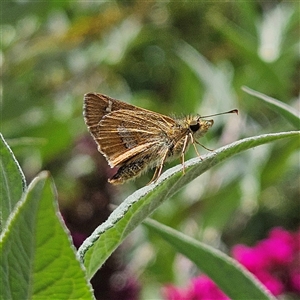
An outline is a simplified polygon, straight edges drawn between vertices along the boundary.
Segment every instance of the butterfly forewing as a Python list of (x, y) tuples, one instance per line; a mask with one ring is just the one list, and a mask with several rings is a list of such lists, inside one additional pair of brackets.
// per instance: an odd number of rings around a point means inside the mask
[(148, 151), (153, 151), (167, 145), (167, 134), (170, 128), (176, 128), (176, 123), (172, 118), (144, 109), (122, 102), (101, 94), (90, 93), (85, 95), (84, 100), (84, 113), (85, 121), (91, 133), (98, 145), (98, 149), (106, 158), (111, 166), (117, 166), (137, 155), (139, 153), (145, 153)]
[(138, 153), (142, 153), (152, 148), (161, 147), (167, 137), (165, 133), (174, 124), (170, 124), (166, 119), (162, 122), (157, 122), (157, 118), (155, 118), (146, 111), (137, 111), (133, 112), (128, 110), (119, 110), (106, 115), (99, 123), (99, 132), (96, 140), (100, 146), (100, 150), (107, 158), (111, 166), (115, 166), (120, 164), (136, 155)]
[(98, 128), (100, 120), (106, 115), (112, 112), (112, 111), (116, 111), (122, 109), (134, 110), (139, 109), (134, 106), (112, 98), (102, 94), (93, 93), (89, 93), (84, 95), (84, 111), (83, 109), (85, 122), (86, 123), (93, 137), (97, 137), (99, 130)]

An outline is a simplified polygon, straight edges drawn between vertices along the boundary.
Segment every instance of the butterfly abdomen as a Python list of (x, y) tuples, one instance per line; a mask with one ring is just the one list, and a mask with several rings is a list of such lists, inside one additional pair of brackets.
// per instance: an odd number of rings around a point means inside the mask
[(118, 170), (116, 174), (112, 176), (109, 180), (110, 183), (115, 184), (121, 184), (128, 180), (133, 179), (139, 176), (144, 172), (151, 166), (150, 162), (154, 160), (149, 156), (151, 155), (148, 155), (141, 157), (138, 159), (132, 159), (128, 162), (125, 162)]

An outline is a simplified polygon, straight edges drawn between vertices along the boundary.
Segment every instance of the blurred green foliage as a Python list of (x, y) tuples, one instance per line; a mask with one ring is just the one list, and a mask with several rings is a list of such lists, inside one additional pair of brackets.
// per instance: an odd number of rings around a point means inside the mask
[[(179, 115), (192, 113), (205, 115), (235, 108), (240, 109), (239, 117), (229, 115), (216, 118), (214, 127), (201, 142), (208, 147), (216, 148), (241, 138), (264, 133), (286, 131), (294, 128), (259, 100), (242, 91), (241, 86), (245, 85), (299, 109), (299, 5), (295, 2), (238, 1), (234, 2), (122, 1), (96, 2), (76, 1), (22, 2), (2, 2), (1, 28), (2, 34), (2, 73), (1, 132), (9, 143), (29, 180), (44, 168), (50, 170), (56, 182), (61, 207), (72, 230), (89, 233), (108, 216), (108, 203), (124, 199), (127, 194), (148, 182), (153, 174), (147, 174), (134, 182), (116, 189), (105, 182), (112, 173), (89, 136), (82, 115), (82, 94), (96, 91), (161, 113)], [(263, 237), (272, 226), (280, 226), (294, 230), (299, 224), (299, 141), (292, 139), (256, 148), (234, 158), (192, 182), (173, 199), (162, 205), (153, 218), (224, 250), (239, 242), (250, 244)], [(195, 270), (159, 238), (143, 228), (136, 232), (124, 247), (130, 249), (122, 258), (141, 281), (144, 295), (158, 293), (158, 287), (165, 281), (184, 282)], [(196, 156), (191, 149), (186, 158)], [(184, 265), (186, 272), (178, 272)]]

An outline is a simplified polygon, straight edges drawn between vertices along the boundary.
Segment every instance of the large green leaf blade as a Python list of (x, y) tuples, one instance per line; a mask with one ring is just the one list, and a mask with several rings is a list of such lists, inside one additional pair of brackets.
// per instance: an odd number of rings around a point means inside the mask
[(248, 300), (257, 299), (266, 300), (275, 299), (263, 285), (248, 271), (244, 267), (234, 260), (220, 251), (187, 236), (171, 228), (161, 224), (153, 220), (149, 220), (144, 221), (145, 225), (165, 239), (169, 243), (178, 251), (190, 259), (205, 273), (232, 299), (240, 300), (241, 299)]
[(182, 177), (182, 166), (178, 165), (162, 174), (157, 183), (142, 188), (134, 193), (121, 203), (109, 217), (107, 221), (100, 225), (86, 241), (82, 245), (78, 251), (79, 258), (84, 264), (86, 268), (88, 277), (91, 278), (111, 254), (122, 242), (131, 231), (135, 228), (159, 206), (163, 202), (192, 180), (214, 166), (228, 158), (247, 149), (284, 138), (291, 137), (299, 137), (299, 131), (291, 131), (272, 134), (267, 134), (248, 138), (241, 140), (219, 149), (207, 155), (202, 157), (203, 161), (199, 158), (191, 159), (185, 163), (186, 174)]
[(16, 208), (8, 224), (0, 238), (0, 249), (1, 253), (0, 264), (1, 279), (0, 286), (0, 291), (1, 299), (5, 300), (10, 299), (34, 299), (38, 300), (43, 299), (93, 299), (90, 289), (85, 278), (85, 275), (76, 257), (75, 252), (58, 216), (58, 210), (55, 204), (55, 191), (54, 186), (47, 172), (43, 172), (31, 183), (25, 195)]
[(22, 194), (26, 187), (25, 178), (21, 169), (13, 153), (8, 145), (0, 132), (0, 170), (1, 174), (0, 187), (0, 232), (1, 232), (7, 221), (9, 216), (13, 210), (16, 204), (21, 198)]

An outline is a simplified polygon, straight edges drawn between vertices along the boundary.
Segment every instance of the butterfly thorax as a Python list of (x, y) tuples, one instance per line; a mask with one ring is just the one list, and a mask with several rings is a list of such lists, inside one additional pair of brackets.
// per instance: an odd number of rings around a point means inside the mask
[[(205, 135), (208, 130), (213, 124), (213, 120), (203, 120), (198, 116), (187, 116), (186, 118), (180, 119), (175, 120), (176, 124), (173, 128), (173, 133), (168, 135), (172, 140), (173, 149), (170, 146), (170, 152), (168, 156), (171, 158), (179, 156), (188, 149), (189, 145), (199, 138)], [(186, 146), (185, 145), (186, 142)]]

